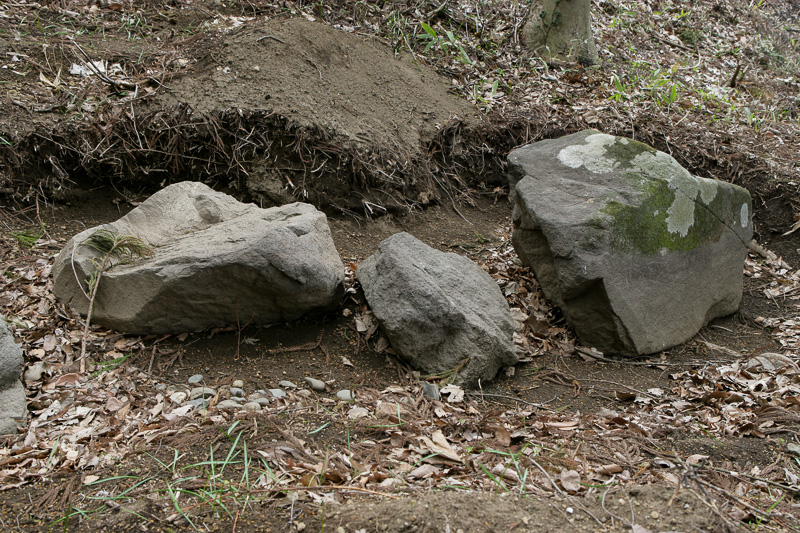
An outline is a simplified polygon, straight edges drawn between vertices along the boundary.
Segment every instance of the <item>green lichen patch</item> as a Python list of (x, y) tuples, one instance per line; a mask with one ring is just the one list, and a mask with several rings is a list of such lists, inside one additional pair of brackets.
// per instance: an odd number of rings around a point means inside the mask
[(671, 189), (666, 181), (653, 180), (648, 183), (642, 202), (638, 205), (632, 205), (617, 201), (610, 201), (599, 211), (607, 217), (606, 222), (610, 230), (612, 246), (619, 251), (649, 255), (661, 254), (672, 251), (690, 251), (704, 244), (717, 241), (726, 229), (726, 224), (736, 221), (742, 202), (733, 188), (721, 188), (710, 204), (703, 204), (699, 190), (695, 198), (687, 199), (695, 205), (691, 213), (684, 213), (680, 216), (688, 216), (692, 219), (685, 233), (670, 231), (669, 219), (676, 214), (669, 211), (673, 206), (683, 202), (676, 202), (676, 195), (684, 195), (684, 191)]

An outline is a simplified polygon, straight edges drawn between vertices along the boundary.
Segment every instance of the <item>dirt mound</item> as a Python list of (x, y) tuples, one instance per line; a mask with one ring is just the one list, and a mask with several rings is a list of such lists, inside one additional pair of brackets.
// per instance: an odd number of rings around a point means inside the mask
[(364, 145), (387, 146), (411, 157), (420, 154), (420, 136), (427, 137), (441, 124), (456, 116), (466, 122), (477, 121), (476, 109), (467, 102), (450, 93), (450, 84), (433, 71), (412, 61), (411, 56), (394, 57), (392, 49), (373, 37), (363, 37), (301, 18), (255, 22), (221, 37), (194, 66), (193, 72), (170, 86), (171, 90), (158, 100), (160, 105), (184, 103), (203, 113), (234, 109), (266, 109), (307, 126), (321, 126), (341, 138)]

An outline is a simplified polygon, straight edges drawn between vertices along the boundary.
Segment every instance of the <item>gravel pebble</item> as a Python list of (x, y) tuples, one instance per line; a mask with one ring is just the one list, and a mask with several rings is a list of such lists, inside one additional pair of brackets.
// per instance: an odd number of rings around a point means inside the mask
[(348, 416), (353, 419), (358, 418), (366, 417), (369, 415), (369, 411), (365, 408), (361, 407), (352, 407), (348, 412)]
[(322, 381), (313, 378), (305, 377), (304, 379), (314, 391), (321, 392), (326, 391), (326, 384)]
[(298, 396), (309, 397), (313, 394), (307, 389), (301, 389), (297, 391)]
[(239, 388), (243, 388), (244, 386), (244, 384), (243, 380), (234, 380), (232, 384), (232, 387)]
[(424, 395), (434, 400), (440, 400), (441, 397), (438, 386), (436, 384), (425, 382), (422, 383)]
[(242, 406), (238, 402), (231, 400), (223, 400), (217, 404), (217, 408), (225, 410), (239, 410)]
[(346, 390), (341, 390), (336, 393), (336, 396), (341, 399), (347, 401), (353, 401), (355, 398), (353, 392), (350, 390), (344, 389)]
[(203, 379), (203, 375), (201, 374), (196, 374), (188, 378), (188, 383), (191, 384), (196, 384), (200, 383)]
[(244, 410), (254, 412), (261, 411), (261, 406), (258, 402), (252, 401), (254, 402), (248, 402), (244, 404), (243, 408)]
[(283, 388), (286, 388), (293, 389), (297, 388), (297, 385), (290, 381), (286, 380), (283, 380), (279, 382), (279, 386)]
[(214, 397), (217, 393), (215, 389), (208, 387), (196, 387), (191, 390), (189, 397), (191, 401), (192, 400), (203, 397)]
[(267, 407), (269, 405), (270, 401), (268, 398), (259, 398), (255, 400), (252, 400), (256, 403), (257, 403), (263, 407)]
[(244, 397), (245, 392), (242, 388), (236, 387), (232, 387), (229, 389), (232, 397)]
[(211, 400), (202, 398), (198, 398), (191, 400), (187, 401), (184, 405), (188, 405), (194, 407), (204, 407), (209, 405)]
[(286, 397), (286, 392), (281, 389), (270, 389), (269, 391), (272, 396), (276, 398), (282, 398)]

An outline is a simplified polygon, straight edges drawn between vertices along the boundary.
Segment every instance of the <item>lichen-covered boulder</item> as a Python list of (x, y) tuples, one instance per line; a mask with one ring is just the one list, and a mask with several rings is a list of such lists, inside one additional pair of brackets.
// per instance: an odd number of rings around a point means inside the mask
[(23, 353), (19, 345), (15, 343), (11, 330), (7, 325), (4, 318), (0, 315), (0, 435), (11, 434), (16, 434), (18, 422), (24, 419), (27, 413), (25, 391), (20, 379), (23, 363)]
[(424, 373), (450, 377), (453, 383), (473, 388), (493, 378), (501, 367), (515, 364), (518, 360), (513, 349), (514, 323), (507, 303), (495, 281), (477, 265), (465, 257), (435, 250), (407, 233), (398, 233), (381, 242), (376, 253), (359, 265), (358, 276), (367, 300), (386, 335), (399, 355)]
[(154, 333), (192, 331), (218, 325), (259, 324), (296, 319), (307, 313), (335, 309), (344, 295), (344, 268), (332, 239), (325, 215), (309, 204), (295, 203), (268, 209), (246, 204), (197, 182), (183, 182), (169, 186), (154, 194), (138, 207), (115, 222), (87, 230), (72, 238), (58, 256), (53, 266), (54, 294), (61, 301), (86, 314), (89, 302), (77, 279), (84, 283), (94, 269), (99, 253), (82, 243), (98, 229), (109, 229), (121, 235), (134, 235), (154, 247), (154, 257), (116, 265), (101, 276), (92, 321), (127, 333)]
[(589, 130), (553, 140), (546, 140), (519, 148), (509, 154), (510, 180), (515, 195), (513, 244), (524, 265), (532, 266), (546, 296), (561, 306), (582, 342), (604, 352), (629, 355), (654, 353), (688, 340), (710, 320), (737, 311), (742, 295), (743, 264), (752, 235), (750, 194), (744, 189), (729, 183), (694, 177), (670, 156), (639, 142)]

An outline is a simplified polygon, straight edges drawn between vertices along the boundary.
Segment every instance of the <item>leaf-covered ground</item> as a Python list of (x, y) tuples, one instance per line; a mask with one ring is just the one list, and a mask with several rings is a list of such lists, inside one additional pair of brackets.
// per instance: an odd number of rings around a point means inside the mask
[[(32, 157), (20, 140), (43, 124), (54, 128), (65, 121), (103, 129), (103, 113), (134, 114), (132, 101), (156, 94), (191, 65), (196, 51), (228, 31), (269, 17), (306, 16), (347, 31), (379, 36), (392, 48), (439, 71), (462, 96), (515, 139), (533, 140), (589, 127), (637, 138), (673, 154), (694, 173), (746, 185), (754, 196), (758, 241), (745, 266), (746, 290), (740, 315), (715, 322), (687, 344), (640, 361), (616, 361), (579, 345), (559, 314), (545, 300), (532, 273), (518, 266), (509, 243), (510, 211), (504, 191), (470, 181), (450, 205), (368, 222), (369, 211), (331, 218), (331, 227), (354, 290), (340, 316), (261, 329), (239, 327), (182, 336), (132, 337), (93, 327), (88, 373), (78, 372), (82, 320), (53, 300), (48, 269), (65, 240), (84, 227), (114, 219), (144, 197), (132, 189), (95, 191), (60, 208), (44, 202), (2, 208), (0, 307), (25, 348), (30, 417), (0, 448), (0, 519), (5, 529), (132, 530), (452, 531), (605, 530), (797, 530), (800, 444), (797, 440), (800, 375), (798, 359), (800, 259), (792, 215), (796, 209), (799, 81), (796, 42), (800, 7), (788, 1), (756, 2), (730, 0), (686, 5), (676, 2), (593, 2), (593, 21), (602, 60), (595, 68), (543, 62), (517, 43), (524, 10), (521, 2), (207, 2), (8, 3), (0, 7), (0, 28), (7, 37), (0, 78), (5, 88), (5, 170)], [(470, 256), (499, 281), (519, 325), (515, 341), (523, 362), (480, 392), (443, 388), (439, 401), (425, 396), (418, 375), (395, 359), (359, 292), (352, 273), (381, 239), (402, 228), (435, 246)], [(52, 50), (79, 54), (69, 37), (124, 55), (140, 54), (101, 76), (59, 76)], [(272, 397), (258, 413), (217, 409), (239, 379), (248, 395), (281, 386), (285, 397)], [(208, 409), (190, 409), (180, 399), (194, 373), (216, 392)], [(64, 180), (59, 176), (20, 188), (18, 176), (8, 184), (18, 199)], [(326, 381), (326, 392), (301, 395), (305, 376)], [(500, 157), (507, 142), (488, 136), (487, 157)], [(340, 400), (337, 390), (351, 390), (355, 400)]]

